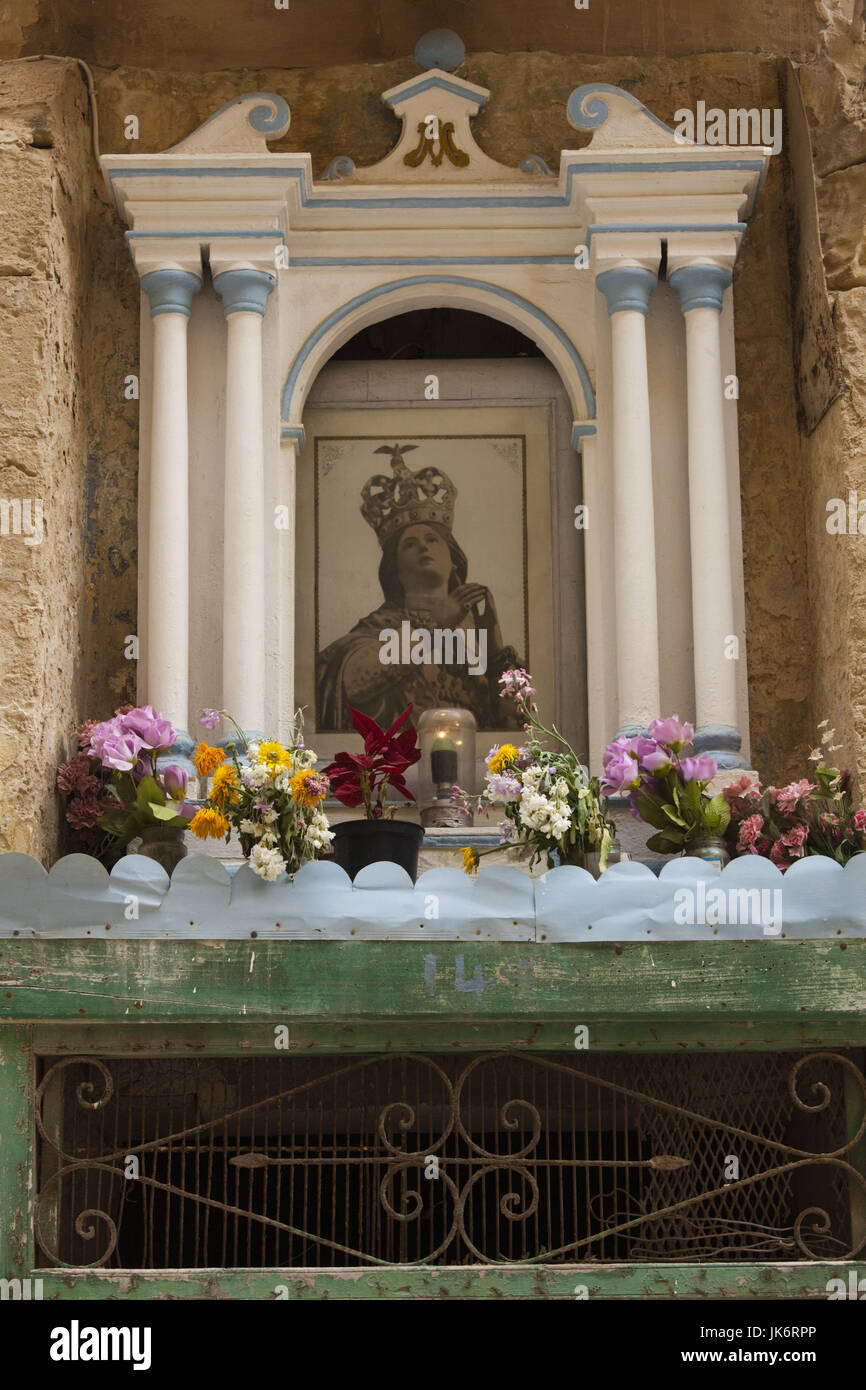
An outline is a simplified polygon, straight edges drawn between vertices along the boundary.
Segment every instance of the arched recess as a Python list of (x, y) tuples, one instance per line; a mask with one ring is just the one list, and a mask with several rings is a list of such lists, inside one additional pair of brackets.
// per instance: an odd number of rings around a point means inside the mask
[[(449, 308), (468, 310), (510, 325), (538, 344), (542, 357), (516, 360), (511, 364), (524, 380), (534, 367), (549, 380), (521, 389), (524, 381), (498, 382), (492, 391), (473, 389), (473, 406), (491, 412), (519, 401), (522, 408), (534, 402), (549, 409), (549, 496), (546, 501), (552, 569), (552, 639), (548, 650), (569, 656), (554, 656), (549, 684), (550, 715), (582, 751), (588, 754), (589, 684), (584, 559), (585, 534), (574, 523), (575, 505), (583, 500), (582, 469), (574, 455), (574, 420), (585, 422), (584, 433), (594, 431), (595, 398), (587, 369), (577, 349), (549, 316), (519, 296), (490, 283), (437, 275), (391, 282), (350, 301), (323, 321), (298, 350), (283, 389), (283, 475), (298, 479), (312, 461), (313, 447), (307, 447), (304, 464), (298, 456), (304, 442), (313, 445), (308, 417), (306, 442), (303, 438), (304, 411), (312, 404), (317, 410), (328, 409), (312, 390), (341, 346), (367, 327), (418, 309)], [(309, 685), (294, 641), (305, 625), (299, 612), (288, 616), (282, 650), (294, 653), (291, 700), (311, 702)], [(394, 403), (412, 395), (408, 380), (381, 394), (381, 381), (367, 397), (350, 394), (354, 389), (366, 390), (366, 373), (361, 387), (350, 387), (349, 397), (332, 387), (326, 397), (331, 409), (352, 410), (360, 399)], [(284, 536), (286, 573), (307, 573), (307, 556), (298, 565), (295, 530)], [(381, 369), (403, 368), (417, 376), (417, 361), (393, 362), (387, 359), (378, 364)], [(312, 533), (311, 516), (301, 508), (298, 536)], [(330, 736), (316, 731), (316, 745), (331, 755)], [(466, 405), (459, 394), (449, 400), (452, 410)], [(306, 605), (309, 596), (298, 588), (299, 602)], [(436, 408), (448, 410), (447, 397)]]
[(379, 285), (353, 297), (325, 318), (299, 348), (289, 370), (281, 396), (281, 418), (284, 435), (291, 436), (299, 432), (307, 395), (319, 371), (338, 349), (354, 335), (377, 321), (421, 307), (448, 307), (474, 310), (509, 324), (535, 341), (562, 378), (576, 422), (595, 419), (595, 396), (589, 373), (577, 348), (564, 329), (544, 311), (506, 287), (463, 276), (441, 275), (420, 275)]

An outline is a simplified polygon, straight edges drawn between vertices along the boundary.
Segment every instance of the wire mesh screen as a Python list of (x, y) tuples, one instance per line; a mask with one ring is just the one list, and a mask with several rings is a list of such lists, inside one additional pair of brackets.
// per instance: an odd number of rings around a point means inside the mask
[(856, 1054), (718, 1054), (659, 1056), (522, 1053), (204, 1059), (44, 1058), (36, 1110), (40, 1149), (36, 1234), (43, 1264), (116, 1268), (342, 1267), (387, 1264), (537, 1263), (852, 1258), (851, 1208), (866, 1199), (866, 1183), (854, 1160), (866, 1123), (866, 1087)]

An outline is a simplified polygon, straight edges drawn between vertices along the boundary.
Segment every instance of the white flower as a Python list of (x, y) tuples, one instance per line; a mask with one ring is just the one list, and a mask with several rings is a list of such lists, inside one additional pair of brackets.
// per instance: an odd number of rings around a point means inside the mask
[(268, 881), (275, 881), (286, 869), (286, 862), (281, 855), (278, 850), (258, 844), (253, 848), (249, 862), (252, 869), (257, 875)]
[(322, 811), (317, 809), (314, 813), (305, 832), (305, 842), (311, 849), (320, 849), (326, 846), (334, 837), (334, 831), (330, 830), (326, 815)]
[(276, 790), (280, 791), (284, 791), (288, 790), (289, 782), (289, 773), (283, 768), (273, 779), (273, 784)]
[(271, 781), (270, 777), (265, 767), (259, 764), (250, 767), (245, 774), (246, 780), (249, 786), (257, 790), (261, 789), (270, 785)]
[(243, 819), (240, 823), (240, 830), (241, 834), (256, 836), (261, 834), (262, 827), (255, 821), (248, 819)]
[(271, 805), (268, 808), (261, 812), (262, 819), (264, 823), (270, 825), (277, 821), (278, 817), (277, 811)]
[(273, 831), (262, 828), (260, 832), (260, 842), (261, 846), (273, 846), (277, 844), (278, 837)]

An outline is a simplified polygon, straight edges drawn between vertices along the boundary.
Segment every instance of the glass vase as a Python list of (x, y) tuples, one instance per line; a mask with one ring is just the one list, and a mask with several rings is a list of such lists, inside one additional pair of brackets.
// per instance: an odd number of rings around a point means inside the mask
[(710, 836), (702, 836), (694, 839), (685, 846), (682, 856), (699, 858), (705, 861), (716, 863), (720, 872), (730, 860), (730, 852), (724, 839)]

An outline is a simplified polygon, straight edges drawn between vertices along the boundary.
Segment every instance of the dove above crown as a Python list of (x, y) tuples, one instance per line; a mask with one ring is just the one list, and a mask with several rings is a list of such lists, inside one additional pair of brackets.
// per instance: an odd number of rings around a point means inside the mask
[(418, 445), (382, 445), (374, 452), (390, 454), (393, 477), (381, 474), (369, 478), (362, 488), (362, 516), (375, 531), (382, 548), (390, 537), (409, 524), (437, 523), (451, 530), (457, 490), (451, 479), (438, 468), (429, 466), (416, 471), (410, 471), (402, 456)]

